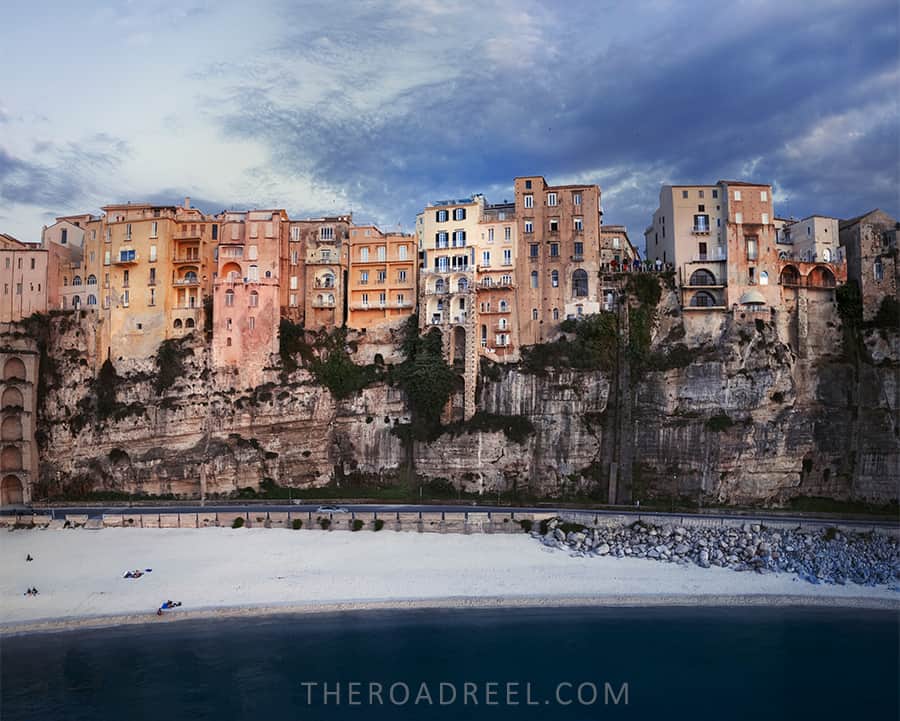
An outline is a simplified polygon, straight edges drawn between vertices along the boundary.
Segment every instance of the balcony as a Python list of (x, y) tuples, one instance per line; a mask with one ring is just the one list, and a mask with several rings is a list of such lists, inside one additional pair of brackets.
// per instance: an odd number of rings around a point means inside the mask
[(334, 282), (328, 282), (317, 280), (316, 279), (314, 287), (318, 289), (334, 289), (336, 286)]
[(202, 233), (199, 227), (195, 230), (176, 231), (173, 235), (174, 240), (187, 240), (202, 239)]
[(112, 264), (117, 265), (133, 265), (139, 263), (139, 258), (137, 254), (133, 252), (128, 253), (120, 253), (117, 257), (112, 259)]
[(493, 325), (492, 327), (496, 332), (505, 333), (510, 331), (510, 328), (508, 324), (502, 324), (498, 323)]
[(710, 235), (710, 230), (709, 226), (704, 226), (693, 226), (691, 230), (692, 233), (698, 235)]
[(582, 254), (575, 254), (570, 257), (572, 262), (583, 262), (584, 260), (584, 255)]
[(173, 282), (173, 286), (180, 287), (195, 287), (200, 285), (199, 279), (195, 278), (185, 278), (183, 279), (177, 279)]
[(334, 308), (336, 305), (335, 301), (328, 300), (324, 299), (320, 300), (318, 299), (314, 299), (311, 304), (313, 308)]
[(199, 254), (195, 256), (191, 256), (175, 257), (172, 260), (173, 264), (179, 265), (180, 264), (200, 264), (200, 259)]

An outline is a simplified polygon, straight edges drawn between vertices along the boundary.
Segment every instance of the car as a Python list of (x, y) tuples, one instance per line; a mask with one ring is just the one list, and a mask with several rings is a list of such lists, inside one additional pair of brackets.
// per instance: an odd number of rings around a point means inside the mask
[(318, 513), (349, 513), (348, 508), (331, 505), (323, 505), (325, 506), (320, 506), (317, 510)]

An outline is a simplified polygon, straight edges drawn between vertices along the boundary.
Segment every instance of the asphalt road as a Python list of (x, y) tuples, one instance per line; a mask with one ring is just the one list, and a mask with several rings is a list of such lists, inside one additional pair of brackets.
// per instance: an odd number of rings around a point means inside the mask
[[(491, 505), (373, 504), (344, 504), (337, 502), (326, 504), (346, 508), (349, 512), (406, 513), (423, 512), (427, 513), (446, 512), (546, 513), (587, 512), (603, 515), (638, 514), (645, 517), (656, 517), (662, 519), (679, 519), (686, 516), (698, 515), (709, 519), (794, 521), (800, 524), (820, 517), (831, 521), (844, 520), (862, 525), (880, 527), (897, 527), (900, 523), (896, 520), (879, 520), (860, 518), (840, 519), (834, 516), (739, 513), (729, 514), (706, 513), (700, 514), (645, 511), (635, 507), (624, 507), (620, 509), (583, 509), (540, 507), (516, 507)], [(43, 508), (8, 508), (0, 511), (0, 515), (12, 515), (18, 513), (50, 514), (60, 518), (66, 515), (86, 515), (90, 518), (99, 518), (106, 514), (208, 513), (315, 511), (324, 504), (218, 504), (212, 503), (204, 505), (192, 503), (183, 505), (141, 506), (116, 505), (102, 506), (74, 506)]]

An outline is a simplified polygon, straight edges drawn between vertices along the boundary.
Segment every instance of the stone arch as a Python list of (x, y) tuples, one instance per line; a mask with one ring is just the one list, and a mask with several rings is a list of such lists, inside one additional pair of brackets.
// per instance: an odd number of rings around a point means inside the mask
[(97, 283), (97, 279), (95, 275), (91, 274), (87, 277), (87, 285), (96, 285)]
[(691, 286), (712, 286), (716, 285), (715, 275), (707, 269), (702, 268), (693, 272), (690, 277), (689, 284)]
[(815, 266), (807, 277), (807, 286), (817, 288), (834, 288), (836, 285), (836, 280), (833, 272), (827, 266)]
[(23, 466), (23, 457), (20, 449), (15, 446), (5, 446), (0, 453), (0, 468), (4, 471), (11, 471), (22, 470)]
[(711, 307), (716, 305), (716, 299), (712, 294), (706, 291), (699, 291), (691, 298), (690, 305), (693, 307)]
[(434, 283), (434, 293), (444, 293), (446, 287), (444, 279), (438, 276)]
[(463, 293), (468, 290), (468, 278), (462, 277), (457, 280), (457, 292)]
[(20, 390), (14, 387), (8, 387), (3, 391), (2, 398), (0, 401), (0, 405), (3, 409), (12, 408), (24, 408), (24, 399)]
[(97, 305), (97, 299), (95, 295), (93, 294), (88, 294), (87, 299), (87, 305), (89, 306), (93, 306)]
[(72, 284), (74, 286), (81, 286), (82, 284), (82, 280), (81, 276), (77, 275), (73, 277)]
[(21, 420), (18, 415), (13, 415), (5, 418), (0, 425), (0, 439), (7, 441), (15, 441), (22, 440), (23, 430)]
[(243, 278), (241, 266), (237, 263), (233, 262), (228, 262), (223, 267), (221, 273), (222, 277), (230, 281), (237, 281)]
[(18, 505), (24, 503), (24, 496), (22, 483), (19, 478), (14, 475), (6, 475), (0, 483), (0, 505)]
[(4, 380), (14, 380), (12, 379), (26, 380), (27, 376), (24, 362), (19, 357), (11, 357), (6, 362), (4, 366)]
[(780, 284), (784, 286), (799, 286), (800, 282), (800, 274), (796, 267), (792, 265), (785, 265), (782, 270), (780, 276)]
[(195, 326), (195, 322), (193, 318), (187, 318), (185, 321), (185, 327), (188, 328), (194, 328)]
[(180, 318), (176, 318), (173, 323), (173, 328), (177, 329), (181, 329), (183, 327), (183, 323), (181, 319)]

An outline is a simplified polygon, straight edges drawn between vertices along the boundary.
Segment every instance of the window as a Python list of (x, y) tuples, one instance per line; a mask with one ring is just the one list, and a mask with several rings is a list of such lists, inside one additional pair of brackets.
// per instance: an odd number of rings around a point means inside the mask
[(508, 248), (503, 250), (503, 265), (508, 266), (512, 265), (512, 250)]
[(229, 289), (225, 294), (225, 307), (232, 307), (234, 304), (234, 298), (235, 296), (234, 291)]
[(499, 311), (502, 312), (508, 312), (509, 308), (508, 306), (508, 302), (505, 300), (500, 300), (499, 303)]
[(531, 220), (526, 220), (524, 223), (524, 232), (527, 233), (533, 233), (533, 221)]
[(769, 217), (767, 213), (762, 213), (761, 217), (762, 219), (761, 221), (763, 225), (765, 225), (769, 223)]
[(149, 262), (156, 262), (157, 258), (157, 246), (152, 244), (149, 248)]
[(736, 189), (733, 193), (733, 198), (736, 202), (741, 200), (741, 191), (737, 190)]
[(826, 262), (831, 262), (832, 258), (832, 256), (831, 249), (827, 248), (826, 247), (823, 251), (823, 261)]
[(551, 286), (555, 288), (559, 286), (559, 273), (556, 269), (551, 272)]
[(249, 296), (249, 307), (258, 307), (259, 299), (258, 292), (252, 290)]
[[(149, 292), (149, 298), (148, 305), (153, 306), (155, 305), (155, 288), (150, 287)], [(92, 304), (90, 299), (94, 296), (89, 296), (88, 301), (88, 305)]]
[(158, 236), (158, 223), (157, 221), (153, 221), (152, 223), (151, 221), (151, 228), (150, 237), (153, 238), (157, 238)]
[(326, 241), (330, 241), (334, 239), (334, 226), (321, 226), (320, 229), (320, 240)]
[(466, 232), (462, 230), (458, 230), (453, 233), (453, 247), (464, 247), (466, 240)]
[(491, 256), (490, 251), (483, 251), (482, 256), (482, 265), (488, 267), (492, 264), (490, 263)]
[(769, 279), (768, 273), (766, 271), (762, 271), (759, 277), (759, 281), (760, 285), (768, 285)]
[(502, 275), (500, 279), (500, 284), (508, 286), (512, 284), (512, 279), (510, 275)]
[(398, 248), (398, 260), (407, 260), (408, 256), (408, 245), (399, 245)]
[(560, 246), (559, 243), (550, 243), (550, 257), (555, 258), (559, 258), (559, 250)]
[(298, 276), (291, 276), (289, 282), (290, 286), (290, 290), (297, 290), (298, 288)]
[(292, 250), (290, 256), (290, 264), (294, 266), (299, 265), (299, 251), (295, 250)]
[(126, 224), (125, 238), (124, 239), (129, 242), (132, 238), (132, 226), (131, 222)]
[(258, 246), (254, 244), (248, 246), (248, 260), (256, 260), (258, 257)]
[(582, 203), (582, 194), (580, 193), (573, 193), (573, 204), (576, 206), (580, 206)]
[(449, 233), (443, 231), (436, 234), (436, 246), (438, 249), (449, 248)]
[(466, 219), (466, 208), (456, 208), (453, 212), (453, 216), (454, 220), (458, 221)]
[(217, 240), (218, 238), (218, 225), (212, 225), (211, 228), (211, 239), (213, 240)]
[(120, 250), (119, 254), (119, 258), (120, 262), (125, 262), (134, 261), (136, 258), (135, 250), (131, 249), (132, 250)]
[(616, 237), (612, 238), (612, 248), (615, 249), (620, 249), (621, 243), (620, 239), (619, 237)]
[(583, 217), (574, 217), (574, 228), (576, 232), (583, 232)]
[(718, 191), (717, 189), (713, 189), (712, 192), (712, 198), (714, 199), (718, 198)]
[(709, 218), (708, 214), (695, 214), (694, 217), (693, 233), (709, 233)]
[(360, 250), (360, 262), (368, 262), (369, 258), (369, 247), (361, 247)]
[(533, 260), (539, 257), (539, 244), (530, 244), (529, 251), (529, 255)]
[(297, 295), (295, 294), (290, 294), (289, 297), (289, 304), (292, 308), (297, 306)]
[(369, 272), (367, 271), (361, 271), (360, 274), (360, 284), (364, 285), (368, 284), (369, 276)]
[(148, 284), (152, 286), (156, 284), (156, 268), (149, 268), (149, 279)]
[(736, 214), (735, 212), (735, 223), (740, 224), (742, 224), (742, 214), (741, 212), (737, 212)]
[(60, 239), (60, 243), (63, 244), (67, 244), (67, 229), (63, 228), (62, 230), (61, 228)]
[(363, 293), (361, 297), (361, 301), (363, 306), (368, 306), (369, 301), (369, 297), (368, 293)]
[(525, 183), (525, 188), (527, 189), (531, 189), (532, 187), (532, 181), (530, 180), (526, 180)]
[(249, 317), (248, 320), (248, 328), (252, 331), (255, 327), (255, 317)]
[(381, 292), (380, 294), (379, 292), (379, 304), (383, 307), (386, 303), (386, 294), (385, 292)]
[(537, 271), (532, 271), (530, 276), (531, 280), (531, 288), (539, 288), (539, 277)]
[(529, 194), (524, 196), (524, 208), (532, 208), (534, 203), (533, 195)]
[(768, 194), (765, 190), (760, 192), (760, 200), (763, 202), (767, 202), (768, 198)]
[(534, 320), (538, 320), (539, 316), (539, 314), (538, 309), (534, 308), (533, 307), (532, 314), (532, 319)]
[(385, 283), (386, 279), (386, 271), (384, 270), (381, 270), (377, 271), (377, 283), (381, 284)]
[(232, 346), (232, 339), (231, 337), (227, 337), (226, 340), (226, 346), (228, 347)]
[(552, 311), (552, 314), (553, 320), (559, 320), (559, 309), (555, 307)]
[(549, 220), (549, 231), (552, 233), (557, 233), (559, 230), (559, 218), (553, 218)]
[(122, 304), (125, 308), (129, 306), (130, 298), (130, 294), (129, 290), (125, 290), (123, 294)]
[(386, 246), (377, 246), (377, 257), (378, 261), (386, 261)]
[(405, 295), (403, 294), (397, 294), (396, 298), (397, 300), (397, 305), (402, 307), (405, 303)]
[(548, 206), (557, 206), (558, 204), (557, 193), (553, 192), (547, 194), (547, 202)]
[(494, 240), (494, 229), (489, 227), (488, 232), (488, 242), (493, 244)]
[(747, 260), (756, 260), (758, 257), (757, 237), (748, 236), (746, 238)]
[(873, 268), (873, 276), (875, 281), (879, 282), (883, 281), (884, 275), (883, 260), (879, 257), (874, 261)]
[(436, 222), (445, 222), (449, 220), (449, 211), (444, 209), (445, 210), (438, 210), (436, 213)]
[(574, 272), (572, 277), (573, 295), (576, 297), (586, 297), (588, 294), (588, 277), (587, 272), (583, 269), (579, 269)]
[(574, 258), (579, 259), (583, 258), (583, 250), (584, 244), (580, 241), (576, 241), (574, 244)]

